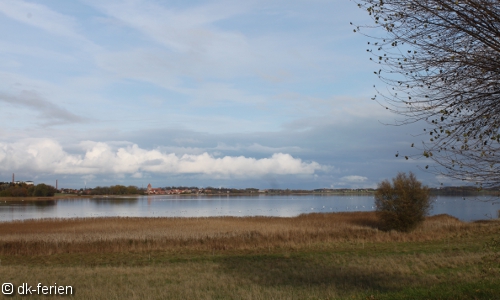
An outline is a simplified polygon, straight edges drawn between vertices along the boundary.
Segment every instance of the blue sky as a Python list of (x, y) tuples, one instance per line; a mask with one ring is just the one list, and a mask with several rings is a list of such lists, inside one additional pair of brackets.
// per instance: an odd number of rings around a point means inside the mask
[(191, 1), (115, 0), (46, 1), (2, 0), (0, 6), (0, 180), (9, 181), (13, 172), (17, 179), (54, 184), (57, 178), (61, 187), (75, 187), (122, 184), (165, 186), (175, 185), (274, 188), (332, 188), (375, 187), (381, 180), (394, 177), (399, 171), (412, 171), (427, 185), (436, 186), (450, 181), (418, 170), (429, 161), (396, 159), (395, 153), (412, 154), (410, 144), (419, 141), (422, 128), (417, 124), (401, 127), (384, 125), (398, 118), (370, 99), (381, 84), (373, 73), (377, 66), (370, 62), (365, 46), (368, 39), (354, 32), (350, 22), (361, 24), (371, 23), (369, 17), (351, 1)]

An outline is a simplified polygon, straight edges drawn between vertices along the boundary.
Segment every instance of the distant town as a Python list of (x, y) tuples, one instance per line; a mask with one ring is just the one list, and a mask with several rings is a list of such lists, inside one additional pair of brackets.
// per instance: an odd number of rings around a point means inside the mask
[[(215, 187), (206, 187), (202, 188), (198, 187), (178, 186), (154, 187), (150, 184), (146, 187), (116, 185), (112, 186), (74, 189), (75, 188), (59, 188), (56, 180), (56, 187), (44, 183), (36, 184), (32, 181), (15, 181), (14, 176), (11, 182), (0, 182), (0, 197), (42, 197), (65, 196), (90, 196), (109, 195), (113, 196), (130, 195), (260, 195), (264, 194), (275, 195), (300, 194), (328, 194), (351, 195), (361, 195), (372, 194), (377, 190), (370, 188), (341, 188), (337, 189), (329, 188), (323, 188), (311, 190), (297, 189), (269, 189), (247, 188), (239, 189), (235, 188)], [(478, 190), (477, 188), (469, 186), (463, 186), (459, 187), (451, 187), (431, 188), (431, 193), (435, 195), (471, 195), (484, 194), (500, 196), (500, 191), (497, 189), (486, 189)]]

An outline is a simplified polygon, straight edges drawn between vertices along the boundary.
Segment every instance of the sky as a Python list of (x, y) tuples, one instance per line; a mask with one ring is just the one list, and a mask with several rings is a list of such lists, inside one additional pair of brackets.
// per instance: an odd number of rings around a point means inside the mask
[(371, 23), (369, 16), (350, 0), (205, 1), (111, 0), (45, 0), (41, 1), (1, 0), (0, 5), (0, 181), (10, 181), (14, 172), (17, 180), (53, 184), (58, 180), (59, 187), (74, 188), (116, 185), (191, 186), (206, 187), (306, 189), (327, 188), (374, 188), (383, 180), (395, 177), (398, 172), (414, 172), (423, 183), (432, 186), (452, 184), (449, 180), (424, 171), (422, 167), (430, 163), (426, 158), (405, 160), (404, 155), (413, 153), (410, 144), (420, 142), (421, 125), (392, 126), (399, 118), (371, 99), (382, 84), (372, 72), (377, 68), (366, 51), (368, 38), (353, 31), (352, 22), (358, 25)]

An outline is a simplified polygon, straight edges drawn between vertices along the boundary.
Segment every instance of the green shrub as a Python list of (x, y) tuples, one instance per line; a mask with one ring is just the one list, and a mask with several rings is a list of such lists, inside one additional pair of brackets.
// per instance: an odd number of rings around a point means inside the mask
[(35, 186), (32, 196), (41, 197), (51, 197), (55, 195), (56, 190), (54, 187), (42, 183)]
[(395, 230), (405, 232), (409, 232), (422, 222), (431, 209), (431, 198), (429, 190), (426, 186), (422, 186), (421, 182), (417, 180), (414, 174), (411, 171), (408, 176), (404, 173), (399, 173), (396, 177), (392, 179), (392, 185), (387, 179), (380, 183), (375, 194), (375, 202), (376, 210), (384, 230)]
[(0, 191), (0, 197), (12, 197), (12, 195), (11, 190), (7, 190), (9, 189)]

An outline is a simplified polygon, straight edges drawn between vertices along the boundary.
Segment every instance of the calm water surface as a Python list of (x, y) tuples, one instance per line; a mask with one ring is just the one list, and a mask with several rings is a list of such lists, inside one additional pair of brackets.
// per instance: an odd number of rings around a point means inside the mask
[[(5, 202), (0, 200), (0, 222), (17, 220), (51, 218), (60, 218), (109, 217), (113, 216), (124, 217), (200, 217), (223, 216), (269, 216), (292, 217), (305, 213), (326, 212), (374, 211), (374, 196), (348, 196), (330, 195), (326, 196), (314, 195), (262, 196), (169, 196), (146, 196), (130, 198), (73, 198), (57, 200), (37, 201), (23, 201)], [(495, 218), (500, 207), (500, 198), (470, 197), (440, 196), (434, 200), (431, 215), (447, 213), (464, 221)]]

